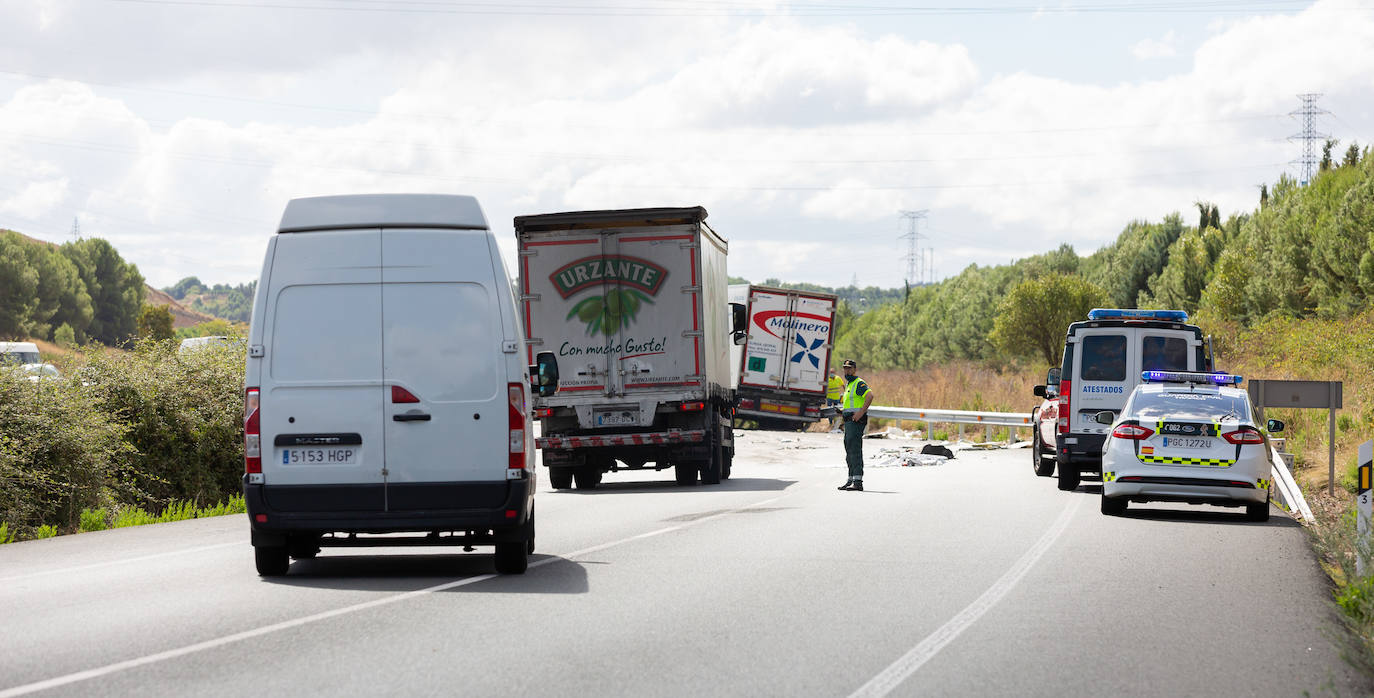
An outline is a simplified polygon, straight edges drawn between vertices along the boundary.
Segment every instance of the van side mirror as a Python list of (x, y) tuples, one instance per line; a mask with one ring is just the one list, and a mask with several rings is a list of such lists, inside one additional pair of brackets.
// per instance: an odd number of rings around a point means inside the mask
[(557, 361), (553, 352), (546, 351), (537, 353), (535, 364), (529, 367), (533, 386), (538, 396), (543, 397), (551, 396), (557, 392), (559, 379), (559, 371)]
[(1110, 425), (1115, 421), (1115, 414), (1111, 411), (1099, 411), (1094, 416), (1094, 421), (1099, 424)]
[(1033, 394), (1035, 397), (1046, 398), (1046, 385), (1036, 385), (1033, 389)]
[(1050, 368), (1047, 375), (1047, 385), (1056, 387), (1059, 385), (1061, 378), (1061, 367)]
[(735, 345), (741, 345), (745, 343), (747, 326), (747, 311), (745, 305), (740, 303), (730, 303), (731, 317), (731, 328), (732, 340)]
[(1267, 431), (1271, 433), (1278, 433), (1283, 431), (1285, 427), (1285, 423), (1283, 421), (1275, 419), (1268, 419), (1266, 427)]

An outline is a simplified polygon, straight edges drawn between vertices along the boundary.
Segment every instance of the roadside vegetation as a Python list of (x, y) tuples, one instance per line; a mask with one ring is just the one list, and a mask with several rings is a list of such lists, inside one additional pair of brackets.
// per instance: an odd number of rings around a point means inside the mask
[(92, 345), (48, 358), (60, 367), (64, 378), (33, 383), (14, 372), (0, 371), (0, 521), (4, 527), (0, 540), (28, 539), (92, 529), (100, 520), (110, 527), (227, 512), (239, 491), (242, 468), (241, 420), (243, 369), (242, 347), (234, 345), (213, 346), (179, 355), (176, 340), (142, 341), (127, 352)]

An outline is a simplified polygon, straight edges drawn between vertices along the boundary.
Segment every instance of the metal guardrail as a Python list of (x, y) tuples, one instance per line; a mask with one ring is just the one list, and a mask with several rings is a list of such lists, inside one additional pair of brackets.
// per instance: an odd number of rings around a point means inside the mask
[(1309, 523), (1314, 523), (1315, 519), (1299, 487), (1288, 470), (1287, 463), (1283, 453), (1275, 446), (1271, 445), (1271, 456), (1273, 464), (1273, 480), (1281, 500), (1279, 504), (1289, 511), (1298, 513)]
[(1009, 432), (1009, 442), (1015, 438), (1015, 427), (1033, 428), (1031, 413), (990, 412), (892, 407), (874, 405), (869, 408), (867, 415), (877, 418), (894, 420), (898, 422), (907, 421), (926, 422), (928, 434), (934, 423), (951, 423), (959, 425), (960, 435), (964, 425), (983, 425), (986, 433), (993, 426), (1013, 427)]

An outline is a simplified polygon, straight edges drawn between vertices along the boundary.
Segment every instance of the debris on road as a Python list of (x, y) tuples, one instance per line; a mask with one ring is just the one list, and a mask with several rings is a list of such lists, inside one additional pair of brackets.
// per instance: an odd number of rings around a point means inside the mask
[(899, 448), (885, 448), (868, 458), (869, 462), (864, 467), (910, 467), (940, 465), (950, 459), (942, 455), (918, 452), (914, 447), (901, 447)]

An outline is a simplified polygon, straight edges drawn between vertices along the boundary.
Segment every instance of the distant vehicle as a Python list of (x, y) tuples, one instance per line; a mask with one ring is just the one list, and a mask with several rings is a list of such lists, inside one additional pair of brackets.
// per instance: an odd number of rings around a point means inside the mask
[(196, 337), (186, 338), (182, 340), (178, 348), (178, 353), (189, 353), (217, 345), (234, 343), (235, 339), (227, 336), (205, 336), (203, 337)]
[[(494, 546), (498, 573), (524, 573), (535, 539), (533, 430), (529, 422), (530, 374), (541, 377), (536, 390), (547, 395), (557, 388), (557, 365), (550, 353), (539, 354), (536, 368), (522, 364), (523, 333), (499, 247), (476, 200), (466, 195), (360, 195), (294, 199), (287, 204), (278, 232), (268, 242), (249, 332), (245, 392), (245, 496), (259, 575), (285, 575), (291, 558), (310, 558), (327, 546), (437, 545)], [(371, 536), (371, 534), (418, 533), (414, 536)]]
[(731, 353), (734, 382), (737, 392), (736, 417), (757, 421), (761, 428), (804, 429), (820, 419), (825, 400), (833, 339), (832, 334), (837, 295), (745, 284), (729, 286), (730, 302), (746, 305), (748, 318), (744, 344), (733, 346)]
[(24, 364), (19, 368), (27, 374), (27, 379), (32, 382), (36, 382), (53, 380), (57, 380), (61, 378), (61, 374), (56, 367), (48, 363), (41, 363), (37, 364)]
[(0, 364), (37, 364), (42, 363), (39, 350), (33, 342), (0, 342)]
[(1100, 473), (1103, 446), (1110, 430), (1094, 418), (1101, 411), (1119, 412), (1140, 380), (1141, 372), (1149, 370), (1180, 371), (1211, 371), (1211, 358), (1200, 328), (1187, 323), (1188, 313), (1178, 310), (1098, 309), (1089, 312), (1087, 320), (1073, 323), (1068, 327), (1058, 386), (1057, 431), (1055, 440), (1059, 490), (1072, 490), (1077, 487), (1084, 471)]
[(1282, 421), (1269, 419), (1264, 429), (1256, 425), (1247, 392), (1237, 387), (1242, 377), (1219, 373), (1144, 371), (1140, 379), (1145, 382), (1136, 387), (1118, 416), (1108, 410), (1095, 414), (1095, 423), (1111, 425), (1111, 432), (1104, 446), (1101, 512), (1116, 516), (1126, 511), (1129, 502), (1167, 501), (1245, 507), (1247, 520), (1267, 521), (1269, 511), (1272, 458), (1268, 434), (1284, 429)]
[(514, 219), (520, 265), (520, 295), (531, 357), (536, 347), (556, 351), (566, 379), (558, 395), (535, 400), (542, 431), (537, 443), (554, 488), (597, 488), (604, 473), (622, 469), (674, 469), (678, 485), (715, 484), (730, 476), (734, 447), (731, 424), (734, 396), (731, 384), (730, 345), (737, 338), (743, 340), (744, 308), (727, 303), (726, 240), (706, 223), (707, 211), (701, 207), (588, 211), (519, 216)]
[(1031, 451), (1034, 471), (1037, 476), (1048, 477), (1054, 474), (1056, 462), (1055, 448), (1058, 426), (1058, 386), (1061, 368), (1056, 367), (1049, 370), (1046, 385), (1036, 385), (1033, 391), (1035, 397), (1041, 398), (1041, 402), (1032, 411), (1032, 446)]

